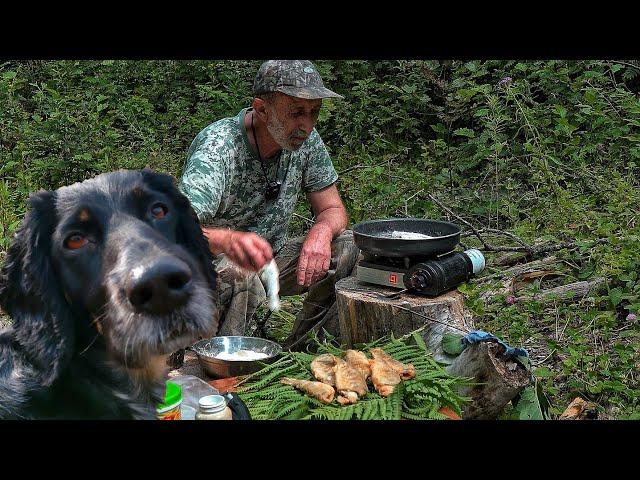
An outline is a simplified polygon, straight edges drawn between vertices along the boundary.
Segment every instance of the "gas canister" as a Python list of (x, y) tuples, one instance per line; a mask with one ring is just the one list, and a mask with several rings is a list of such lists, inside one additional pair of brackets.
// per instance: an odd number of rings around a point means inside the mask
[(482, 271), (485, 266), (485, 258), (478, 249), (470, 249), (463, 252), (456, 252), (431, 260), (415, 264), (406, 273), (403, 280), (405, 287), (428, 296), (437, 296), (468, 280), (474, 275)]

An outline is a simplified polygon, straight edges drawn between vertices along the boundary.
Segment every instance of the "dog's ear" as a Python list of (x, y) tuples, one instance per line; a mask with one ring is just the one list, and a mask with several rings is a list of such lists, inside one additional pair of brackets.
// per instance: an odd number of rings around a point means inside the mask
[(18, 229), (6, 256), (5, 263), (0, 274), (0, 305), (14, 321), (12, 325), (16, 339), (42, 376), (40, 381), (45, 385), (50, 385), (73, 354), (74, 337), (73, 317), (59, 285), (51, 260), (51, 238), (56, 223), (55, 192), (41, 191), (31, 195), (28, 201), (30, 208)]
[(198, 217), (186, 196), (180, 192), (176, 186), (174, 177), (170, 175), (154, 172), (148, 169), (143, 169), (142, 173), (144, 180), (154, 189), (161, 191), (170, 196), (179, 213), (177, 233), (177, 243), (181, 245), (201, 263), (204, 272), (211, 289), (215, 291), (216, 279), (216, 274), (213, 264), (214, 257), (209, 248), (208, 242), (202, 231)]

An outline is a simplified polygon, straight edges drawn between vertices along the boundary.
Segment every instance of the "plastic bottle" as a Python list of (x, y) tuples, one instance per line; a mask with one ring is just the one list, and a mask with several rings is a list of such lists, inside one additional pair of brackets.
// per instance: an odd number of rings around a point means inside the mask
[(180, 385), (169, 381), (167, 381), (166, 386), (164, 402), (156, 406), (156, 415), (159, 420), (181, 420), (181, 412), (182, 394)]
[(224, 397), (220, 395), (208, 395), (199, 399), (198, 406), (199, 407), (195, 417), (196, 420), (232, 420), (232, 411), (227, 405), (227, 403)]

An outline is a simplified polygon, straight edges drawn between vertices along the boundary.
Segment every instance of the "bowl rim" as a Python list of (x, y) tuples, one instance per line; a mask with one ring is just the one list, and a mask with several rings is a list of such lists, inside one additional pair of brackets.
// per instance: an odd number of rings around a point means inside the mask
[[(271, 359), (282, 353), (283, 349), (281, 345), (271, 340), (258, 337), (236, 335), (234, 336), (218, 336), (200, 340), (189, 347), (192, 351), (196, 353), (197, 357), (210, 362), (223, 363), (248, 363), (264, 361)], [(261, 341), (274, 346), (276, 351), (268, 356), (260, 359), (240, 360), (235, 360), (221, 359), (200, 352), (196, 349), (196, 345), (205, 343), (219, 338), (244, 338), (257, 339)], [(264, 353), (263, 351), (258, 353)]]

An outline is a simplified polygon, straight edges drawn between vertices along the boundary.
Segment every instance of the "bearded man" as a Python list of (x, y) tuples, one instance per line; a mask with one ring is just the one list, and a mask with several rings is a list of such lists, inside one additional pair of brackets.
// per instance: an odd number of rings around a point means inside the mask
[[(284, 343), (285, 348), (298, 349), (305, 345), (311, 331), (322, 336), (323, 329), (336, 336), (339, 332), (334, 288), (336, 281), (352, 274), (359, 252), (347, 227), (348, 216), (336, 186), (338, 177), (326, 147), (315, 128), (324, 98), (343, 98), (325, 87), (316, 67), (308, 60), (271, 60), (262, 64), (254, 81), (252, 106), (241, 110), (237, 116), (216, 121), (200, 132), (190, 146), (180, 188), (190, 200), (200, 220), (211, 250), (217, 256), (216, 267), (218, 274), (218, 301), (224, 312), (217, 335), (245, 335), (256, 309), (266, 298), (265, 289), (257, 273), (274, 258), (279, 269), (280, 295), (306, 294), (302, 309), (298, 314), (292, 331)], [(305, 193), (314, 213), (314, 223), (304, 237), (289, 239), (286, 233), (300, 192)]]

